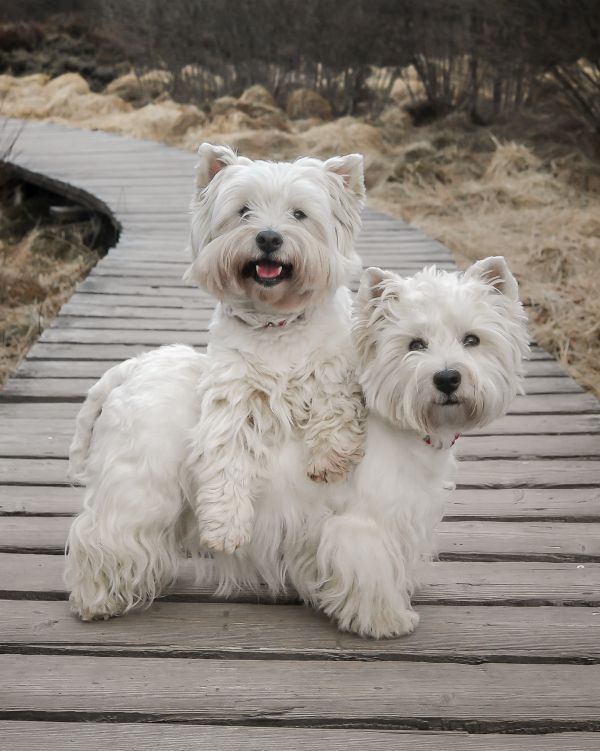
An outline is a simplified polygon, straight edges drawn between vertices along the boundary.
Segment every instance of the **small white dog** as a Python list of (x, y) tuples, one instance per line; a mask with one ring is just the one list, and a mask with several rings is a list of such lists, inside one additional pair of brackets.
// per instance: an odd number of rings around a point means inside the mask
[(504, 413), (521, 386), (522, 358), (529, 352), (526, 319), (518, 295), (518, 286), (503, 257), (493, 257), (475, 263), (463, 274), (426, 269), (409, 279), (373, 268), (364, 273), (355, 307), (354, 338), (360, 361), (359, 375), (369, 411), (365, 457), (344, 484), (323, 489), (325, 513), (317, 509), (309, 524), (310, 554), (296, 549), (289, 562), (292, 579), (304, 597), (337, 619), (339, 627), (370, 636), (389, 637), (412, 631), (419, 620), (410, 603), (423, 563), (433, 555), (433, 532), (442, 515), (444, 487), (452, 477), (454, 466), (452, 447), (462, 432), (483, 426)]
[[(353, 154), (324, 161), (306, 157), (291, 164), (251, 161), (224, 147), (202, 144), (197, 169), (197, 192), (192, 204), (191, 248), (194, 260), (186, 275), (220, 299), (212, 322), (208, 357), (184, 347), (166, 348), (115, 367), (92, 388), (81, 411), (71, 449), (70, 476), (87, 485), (83, 511), (70, 531), (66, 577), (74, 607), (84, 619), (112, 615), (151, 601), (175, 576), (181, 549), (230, 553), (253, 538), (264, 559), (261, 571), (277, 587), (282, 579), (279, 543), (285, 532), (298, 527), (297, 521), (282, 522), (282, 515), (299, 516), (286, 481), (291, 474), (290, 463), (301, 468), (301, 480), (314, 491), (318, 484), (341, 480), (363, 453), (365, 412), (362, 394), (355, 375), (354, 351), (350, 339), (350, 297), (344, 285), (361, 264), (353, 248), (364, 198), (362, 156)], [(274, 503), (282, 513), (255, 526), (255, 503), (264, 498), (266, 485), (271, 488)]]

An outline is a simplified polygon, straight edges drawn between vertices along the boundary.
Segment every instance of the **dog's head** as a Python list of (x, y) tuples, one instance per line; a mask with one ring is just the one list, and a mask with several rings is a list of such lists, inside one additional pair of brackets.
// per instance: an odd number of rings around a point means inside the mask
[(491, 257), (473, 264), (465, 273), (450, 273), (429, 268), (408, 279), (373, 267), (364, 273), (355, 305), (354, 335), (361, 362), (361, 380), (369, 407), (397, 425), (429, 434), (458, 432), (484, 425), (504, 413), (521, 386), (522, 358), (528, 351), (526, 320), (518, 295), (518, 286), (503, 257)]
[(197, 169), (197, 191), (192, 202), (191, 246), (194, 261), (185, 275), (222, 301), (250, 301), (260, 308), (282, 312), (298, 311), (315, 304), (342, 285), (359, 267), (359, 259), (353, 248), (355, 237), (360, 227), (360, 211), (364, 202), (363, 161), (359, 154), (333, 158), (324, 162), (314, 158), (302, 158), (292, 163), (257, 161), (238, 156), (230, 148), (205, 144), (200, 147)]

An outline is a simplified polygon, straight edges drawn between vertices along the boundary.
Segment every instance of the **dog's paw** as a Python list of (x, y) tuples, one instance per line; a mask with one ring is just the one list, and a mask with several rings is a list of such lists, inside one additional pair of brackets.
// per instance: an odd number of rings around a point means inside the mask
[(389, 638), (394, 638), (410, 634), (415, 630), (419, 622), (419, 614), (411, 609), (405, 609), (392, 611), (384, 609), (379, 612), (372, 612), (368, 618), (355, 616), (346, 626), (344, 630), (352, 631), (363, 637), (378, 639)]
[(238, 518), (235, 520), (229, 520), (225, 522), (211, 521), (204, 519), (201, 525), (200, 536), (200, 544), (213, 552), (219, 552), (232, 555), (238, 548), (249, 543), (251, 538), (251, 523)]

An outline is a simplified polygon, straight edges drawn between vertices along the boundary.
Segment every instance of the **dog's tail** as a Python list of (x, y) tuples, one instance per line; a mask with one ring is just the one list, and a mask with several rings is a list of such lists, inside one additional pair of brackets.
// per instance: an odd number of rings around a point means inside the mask
[(102, 411), (105, 401), (112, 391), (126, 381), (138, 364), (139, 358), (131, 358), (108, 370), (96, 384), (89, 389), (85, 400), (77, 416), (74, 436), (70, 445), (68, 475), (71, 482), (85, 484), (87, 461), (95, 423)]

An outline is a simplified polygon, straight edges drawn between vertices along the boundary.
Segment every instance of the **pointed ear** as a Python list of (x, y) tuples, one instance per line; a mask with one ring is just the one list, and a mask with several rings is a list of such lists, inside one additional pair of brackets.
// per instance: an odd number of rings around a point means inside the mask
[(385, 271), (377, 267), (370, 267), (364, 271), (361, 277), (358, 295), (362, 301), (368, 301), (377, 299), (381, 297), (386, 287), (388, 282), (398, 281), (399, 277), (392, 272)]
[(215, 145), (208, 143), (202, 143), (198, 150), (199, 160), (196, 166), (198, 188), (202, 189), (223, 169), (228, 166), (238, 162), (238, 158), (235, 152), (230, 148), (226, 146)]
[(364, 175), (364, 162), (362, 154), (352, 154), (344, 156), (331, 158), (324, 162), (325, 169), (342, 177), (345, 187), (351, 191), (361, 196), (365, 196)]
[(518, 300), (519, 294), (517, 281), (512, 274), (504, 257), (502, 256), (494, 256), (476, 262), (465, 271), (464, 278), (471, 279), (477, 279), (489, 285), (508, 297), (514, 300)]

